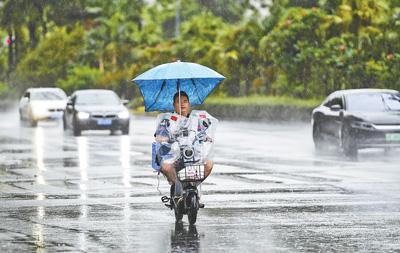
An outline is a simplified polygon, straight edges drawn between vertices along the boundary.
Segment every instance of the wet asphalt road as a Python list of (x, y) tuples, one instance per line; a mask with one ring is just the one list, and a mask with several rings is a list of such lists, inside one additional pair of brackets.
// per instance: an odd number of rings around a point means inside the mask
[[(215, 165), (213, 173), (202, 186), (202, 200), (207, 207), (200, 209), (196, 226), (189, 227), (185, 216), (183, 225), (175, 225), (173, 212), (162, 205), (157, 189), (158, 181), (150, 166), (152, 136), (155, 125), (155, 117), (132, 117), (130, 136), (110, 135), (106, 132), (84, 132), (82, 137), (74, 137), (71, 132), (63, 132), (61, 124), (44, 123), (35, 128), (20, 127), (16, 109), (1, 112), (0, 147), (0, 252), (171, 252), (400, 252), (400, 149), (386, 155), (380, 150), (361, 150), (359, 161), (350, 161), (334, 150), (322, 156), (315, 155), (308, 123), (267, 124), (221, 121), (216, 134), (215, 155)], [(163, 194), (167, 194), (169, 187), (164, 178), (160, 177), (159, 188)]]

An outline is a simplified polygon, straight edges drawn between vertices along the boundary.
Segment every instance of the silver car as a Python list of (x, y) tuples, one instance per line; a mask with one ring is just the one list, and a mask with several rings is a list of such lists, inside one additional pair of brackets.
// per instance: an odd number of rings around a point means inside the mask
[(47, 120), (58, 120), (63, 118), (63, 114), (66, 107), (67, 97), (65, 93), (62, 89), (58, 88), (30, 88), (25, 91), (19, 102), (19, 113), (21, 122), (23, 123), (28, 122), (32, 127), (36, 126), (38, 121)]

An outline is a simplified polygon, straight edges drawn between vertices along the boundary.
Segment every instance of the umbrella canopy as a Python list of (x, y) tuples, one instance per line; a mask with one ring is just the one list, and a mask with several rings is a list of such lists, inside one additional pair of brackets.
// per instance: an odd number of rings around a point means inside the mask
[(145, 107), (145, 112), (156, 111), (173, 111), (173, 97), (177, 91), (183, 91), (188, 94), (191, 105), (197, 105), (202, 104), (205, 99), (208, 95), (225, 77), (213, 70), (202, 65), (194, 63), (177, 61), (176, 62), (159, 65), (143, 73), (132, 80), (134, 82), (138, 85), (144, 99)]

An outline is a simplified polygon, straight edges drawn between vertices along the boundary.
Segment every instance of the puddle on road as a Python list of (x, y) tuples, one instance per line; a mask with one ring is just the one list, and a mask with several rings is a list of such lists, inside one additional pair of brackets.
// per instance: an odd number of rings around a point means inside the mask
[(7, 169), (10, 173), (12, 170), (23, 169), (27, 169), (27, 168), (31, 169), (36, 166), (36, 160), (34, 159), (29, 158), (22, 160), (23, 159), (18, 159), (14, 158), (16, 159), (10, 159), (6, 161), (8, 163), (6, 164), (0, 164), (0, 167), (7, 168)]
[(196, 252), (199, 250), (200, 246), (200, 238), (196, 225), (190, 225), (188, 226), (183, 224), (183, 222), (177, 222), (173, 231), (171, 231), (171, 252)]
[(20, 154), (29, 153), (32, 151), (29, 149), (1, 149), (0, 152), (0, 154)]
[[(9, 193), (3, 193), (0, 195), (0, 199), (7, 200), (7, 199), (12, 200), (38, 200), (38, 195), (36, 194), (27, 194)], [(82, 196), (80, 194), (72, 195), (55, 195), (49, 194), (51, 195), (43, 195), (42, 199), (78, 199)]]
[(75, 146), (71, 145), (63, 145), (62, 148), (63, 151), (77, 151), (77, 148)]
[(22, 176), (21, 174), (16, 172), (16, 170), (23, 169), (30, 169), (35, 165), (28, 163), (24, 162), (20, 160), (16, 161), (10, 160), (6, 161), (10, 164), (0, 164), (0, 175), (3, 175), (7, 177), (10, 176), (17, 179), (17, 181), (19, 177)]
[(62, 159), (62, 163), (63, 167), (68, 167), (66, 168), (74, 167), (78, 167), (79, 165), (79, 160), (78, 158), (74, 158), (68, 157), (70, 158), (64, 158)]
[(0, 136), (0, 143), (15, 144), (28, 144), (31, 142), (28, 140), (26, 140), (18, 138), (14, 138), (2, 136), (1, 138)]
[(253, 189), (228, 190), (209, 190), (203, 193), (208, 195), (219, 194), (256, 194), (279, 193), (312, 193), (333, 192), (346, 194), (350, 193), (345, 190), (340, 188), (334, 187), (328, 185), (324, 186), (319, 185), (313, 188), (312, 188), (308, 185), (307, 187), (297, 186), (298, 187), (284, 188), (273, 188), (273, 187), (266, 189), (253, 190)]
[[(62, 158), (52, 158), (42, 159), (41, 162), (42, 163), (46, 165), (46, 168), (57, 167), (77, 167), (79, 164), (79, 159), (72, 157), (66, 157)], [(29, 169), (36, 168), (37, 166), (38, 160), (33, 158), (26, 158), (24, 159), (20, 159), (12, 161), (13, 160), (7, 161), (11, 163), (10, 164), (6, 166), (12, 170), (13, 169)], [(0, 167), (3, 166), (0, 163)]]

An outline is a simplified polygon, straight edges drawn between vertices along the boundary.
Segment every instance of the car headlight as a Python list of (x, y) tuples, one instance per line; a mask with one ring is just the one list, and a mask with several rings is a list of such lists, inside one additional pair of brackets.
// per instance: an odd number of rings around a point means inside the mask
[(128, 116), (130, 116), (128, 111), (123, 111), (118, 113), (118, 117), (122, 119), (126, 119), (130, 117)]
[(44, 114), (48, 111), (44, 108), (39, 106), (32, 106), (31, 108), (32, 116), (36, 116), (39, 115)]
[(90, 116), (90, 114), (86, 112), (78, 112), (77, 117), (80, 119), (88, 119)]
[(354, 121), (356, 122), (352, 122), (351, 125), (354, 129), (355, 128), (366, 130), (371, 130), (375, 129), (373, 124), (366, 122), (358, 121)]

